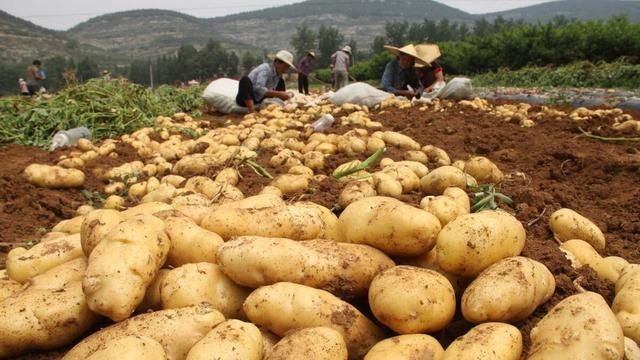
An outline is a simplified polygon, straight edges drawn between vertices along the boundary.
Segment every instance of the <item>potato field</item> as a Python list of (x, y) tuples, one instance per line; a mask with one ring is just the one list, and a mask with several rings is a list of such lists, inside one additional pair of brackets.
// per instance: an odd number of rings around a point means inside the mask
[[(608, 108), (551, 107), (505, 102), (435, 100), (429, 104), (390, 99), (371, 109), (351, 104), (336, 106), (317, 96), (298, 96), (281, 108), (273, 105), (251, 115), (179, 114), (155, 117), (152, 125), (112, 139), (87, 141), (51, 152), (12, 143), (0, 147), (0, 359), (307, 359), (448, 359), (640, 359), (640, 233), (640, 113)], [(328, 112), (337, 120), (326, 132), (314, 132), (309, 124)]]

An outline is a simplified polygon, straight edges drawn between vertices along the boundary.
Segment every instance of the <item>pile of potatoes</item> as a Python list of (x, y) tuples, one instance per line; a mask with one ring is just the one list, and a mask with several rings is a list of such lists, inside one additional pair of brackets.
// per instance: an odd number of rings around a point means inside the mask
[[(268, 107), (234, 125), (199, 133), (195, 140), (177, 136), (180, 126), (196, 131), (201, 124), (185, 115), (157, 119), (157, 128), (142, 129), (119, 139), (137, 149), (140, 159), (105, 171), (107, 201), (102, 209), (82, 208), (77, 217), (60, 222), (32, 248), (15, 248), (8, 254), (7, 268), (0, 273), (0, 358), (74, 345), (63, 359), (108, 359), (121, 356), (142, 359), (394, 359), (432, 358), (437, 359), (521, 359), (524, 335), (513, 325), (528, 318), (555, 293), (555, 276), (540, 262), (521, 256), (527, 239), (524, 227), (513, 215), (497, 209), (471, 213), (467, 185), (500, 183), (506, 176), (488, 157), (452, 161), (446, 151), (396, 132), (366, 126), (366, 120), (344, 135), (314, 133), (306, 126), (320, 114), (299, 104), (288, 108)], [(552, 213), (549, 225), (563, 251), (575, 267), (590, 266), (603, 278), (616, 283), (616, 298), (611, 309), (600, 295), (584, 291), (561, 301), (532, 329), (530, 359), (620, 359), (632, 356), (640, 339), (640, 269), (621, 258), (599, 256), (606, 246), (605, 236), (595, 224), (569, 208)], [(340, 215), (316, 203), (284, 200), (331, 174), (352, 166), (380, 149), (391, 146), (403, 150), (403, 160), (381, 159), (375, 170), (363, 170), (340, 179), (345, 185), (339, 199)], [(241, 180), (237, 168), (260, 153), (270, 154), (269, 165), (280, 172), (258, 195), (247, 197), (236, 187)], [(456, 314), (475, 326), (445, 348), (434, 335), (450, 326)], [(326, 158), (339, 153), (358, 159), (330, 170)], [(401, 201), (402, 195), (418, 191), (425, 195), (418, 208)], [(344, 105), (339, 110), (354, 118), (367, 116), (367, 108)], [(91, 334), (87, 333), (106, 321), (113, 323)], [(337, 110), (321, 103), (322, 112)]]

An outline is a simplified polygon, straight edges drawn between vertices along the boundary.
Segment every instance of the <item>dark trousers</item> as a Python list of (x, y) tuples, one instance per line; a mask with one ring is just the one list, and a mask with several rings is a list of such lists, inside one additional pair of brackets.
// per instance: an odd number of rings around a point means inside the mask
[(308, 76), (304, 74), (300, 73), (298, 75), (298, 91), (302, 94), (309, 94), (309, 83)]
[[(250, 79), (248, 76), (244, 76), (240, 79), (239, 84), (238, 93), (236, 97), (236, 104), (242, 107), (246, 107), (245, 101), (250, 99), (253, 100), (256, 105), (260, 103), (264, 99), (256, 99), (252, 81)], [(280, 91), (285, 91), (285, 86), (284, 79), (280, 78), (275, 90)]]
[(29, 93), (29, 95), (33, 95), (32, 96), (37, 94), (40, 88), (40, 85), (34, 84), (28, 84), (27, 86)]

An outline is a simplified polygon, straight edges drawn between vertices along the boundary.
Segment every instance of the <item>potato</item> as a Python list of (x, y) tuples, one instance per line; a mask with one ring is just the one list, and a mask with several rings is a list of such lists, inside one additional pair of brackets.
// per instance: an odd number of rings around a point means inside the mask
[[(437, 217), (443, 227), (450, 222), (463, 215), (469, 214), (470, 210), (469, 198), (464, 190), (454, 187), (448, 187), (441, 196), (428, 196), (423, 198), (420, 204), (420, 208), (431, 213)], [(458, 196), (457, 192), (461, 192), (464, 193), (464, 197)], [(452, 193), (456, 194), (456, 198), (448, 195)]]
[(564, 242), (573, 239), (577, 239), (586, 241), (598, 251), (601, 252), (604, 250), (606, 243), (604, 235), (600, 229), (591, 221), (571, 209), (564, 208), (558, 210), (552, 214), (549, 221), (549, 225), (555, 236), (559, 241)]
[(381, 330), (354, 307), (325, 291), (287, 282), (283, 282), (260, 288), (251, 293), (244, 303), (244, 310), (248, 318), (255, 324), (263, 326), (280, 336), (286, 335), (289, 331), (304, 328), (323, 326), (329, 327), (341, 333), (347, 345), (350, 359), (359, 359), (364, 356), (369, 349), (384, 336)]
[(8, 276), (13, 280), (23, 284), (35, 276), (43, 273), (57, 266), (77, 258), (83, 256), (80, 238), (80, 234), (74, 234), (48, 241), (39, 243), (35, 245), (28, 250), (22, 247), (15, 248), (8, 252), (6, 265)]
[(163, 222), (158, 218), (147, 215), (142, 215), (122, 222), (106, 234), (103, 240), (98, 243), (89, 256), (87, 271), (83, 280), (83, 288), (90, 310), (108, 317), (115, 321), (121, 321), (129, 317), (134, 310), (143, 300), (146, 289), (152, 282), (158, 271), (165, 262), (170, 246)]
[(85, 161), (81, 158), (77, 157), (72, 157), (74, 158), (67, 158), (60, 161), (56, 164), (58, 166), (63, 168), (76, 169), (83, 169), (85, 165)]
[(640, 360), (640, 348), (636, 342), (629, 338), (625, 337), (624, 340), (624, 360)]
[[(521, 333), (517, 328), (511, 325), (502, 323), (486, 323), (475, 326), (468, 332), (451, 343), (444, 353), (443, 360), (491, 359), (500, 360), (519, 360), (523, 349), (523, 342)], [(579, 359), (577, 358), (555, 358), (551, 357), (545, 359)]]
[(441, 228), (437, 218), (424, 210), (418, 209), (392, 198), (375, 196), (362, 199), (351, 204), (343, 211), (338, 220), (338, 241), (370, 245), (392, 256), (417, 256), (428, 252), (435, 244), (436, 237)]
[(164, 280), (161, 289), (161, 301), (163, 309), (177, 308), (195, 305), (205, 302), (211, 304), (227, 318), (244, 318), (242, 307), (243, 302), (249, 294), (249, 290), (236, 285), (223, 273), (218, 265), (209, 263), (198, 263), (196, 264), (187, 264), (171, 270)]
[(492, 161), (485, 157), (474, 157), (469, 160), (465, 162), (464, 171), (471, 176), (476, 179), (479, 183), (484, 184), (489, 183), (493, 184), (497, 184), (504, 180), (504, 174)]
[(86, 266), (86, 262), (82, 257), (60, 265), (34, 277), (22, 291), (18, 292), (0, 302), (0, 358), (6, 358), (18, 356), (30, 351), (55, 349), (70, 344), (77, 339), (97, 322), (98, 316), (88, 310), (80, 280)]
[(121, 214), (121, 213), (115, 210), (96, 210), (85, 217), (82, 223), (80, 231), (80, 235), (82, 250), (85, 256), (88, 257), (97, 245), (108, 233), (112, 229), (125, 219)]
[(314, 327), (299, 330), (287, 335), (276, 344), (271, 354), (264, 359), (269, 360), (284, 360), (295, 359), (318, 360), (347, 360), (348, 356), (347, 346), (340, 332), (328, 327)]
[(104, 193), (108, 195), (112, 195), (124, 192), (125, 188), (126, 190), (126, 185), (122, 182), (114, 182), (109, 184), (104, 187)]
[(615, 316), (601, 295), (591, 292), (585, 292), (567, 297), (554, 306), (536, 326), (531, 330), (530, 337), (532, 342), (529, 354), (528, 360), (557, 359), (622, 359), (624, 354), (624, 338), (622, 330)]
[(423, 192), (429, 195), (441, 195), (447, 187), (457, 187), (465, 190), (467, 186), (467, 175), (462, 171), (452, 166), (443, 166), (438, 168), (437, 168), (430, 172), (420, 180), (421, 188)]
[(53, 166), (38, 164), (31, 164), (25, 168), (24, 175), (29, 183), (40, 187), (51, 188), (68, 188), (81, 187), (85, 181), (85, 175), (81, 170), (73, 169), (67, 169), (57, 166)]
[(150, 337), (131, 335), (107, 341), (103, 346), (103, 348), (95, 352), (85, 360), (107, 360), (116, 359), (131, 360), (157, 360), (168, 359), (166, 354), (161, 344)]
[(385, 131), (382, 135), (382, 140), (387, 144), (398, 147), (404, 150), (420, 150), (420, 144), (408, 136), (395, 132), (389, 131)]
[(92, 161), (96, 159), (100, 156), (97, 152), (93, 150), (90, 150), (80, 155), (79, 158), (85, 163), (91, 162)]
[(144, 203), (127, 209), (127, 210), (121, 212), (121, 215), (128, 219), (136, 217), (140, 215), (153, 215), (154, 213), (168, 210), (172, 210), (172, 206), (165, 203), (159, 202), (150, 202)]
[(566, 256), (571, 262), (574, 268), (579, 268), (583, 266), (588, 266), (594, 270), (601, 279), (605, 279), (614, 283), (617, 281), (621, 273), (605, 261), (591, 245), (585, 241), (581, 240), (569, 240), (560, 244), (560, 250), (564, 252)]
[(84, 220), (84, 216), (77, 216), (71, 219), (64, 220), (55, 225), (52, 229), (52, 231), (57, 232), (64, 232), (70, 234), (75, 234), (80, 232), (82, 223)]
[(396, 198), (402, 195), (403, 191), (403, 187), (401, 183), (392, 176), (386, 173), (382, 172), (377, 172), (373, 174), (373, 179), (376, 193), (382, 196), (392, 197)]
[(0, 270), (0, 302), (12, 295), (17, 293), (22, 290), (23, 284), (9, 278), (8, 274), (7, 274), (6, 270)]
[(166, 231), (171, 243), (171, 247), (167, 259), (166, 264), (170, 266), (177, 267), (190, 263), (196, 263), (203, 262), (216, 263), (216, 256), (219, 246), (224, 243), (223, 239), (217, 234), (204, 229), (199, 226), (192, 220), (184, 216), (174, 216), (171, 212), (167, 216), (163, 216), (164, 211), (156, 215), (164, 220)]
[(82, 138), (78, 140), (77, 145), (80, 150), (84, 152), (89, 151), (94, 149), (95, 147), (91, 141), (88, 139)]
[(303, 175), (285, 174), (281, 174), (272, 181), (270, 185), (280, 189), (283, 195), (292, 195), (298, 193), (304, 192), (309, 186), (309, 176)]
[(323, 223), (323, 231), (319, 234), (317, 238), (324, 239), (333, 240), (337, 240), (337, 223), (338, 219), (336, 215), (329, 209), (325, 207), (312, 202), (302, 201), (299, 201), (292, 204), (298, 207), (302, 207), (315, 210), (319, 215)]
[(89, 213), (95, 210), (96, 209), (92, 206), (87, 204), (79, 206), (76, 210), (76, 214), (79, 216), (85, 216)]
[(241, 321), (232, 319), (223, 322), (219, 324), (197, 343), (193, 347), (188, 353), (187, 360), (206, 360), (215, 358), (217, 360), (234, 360), (238, 359), (255, 360), (263, 360), (263, 345), (262, 336), (259, 330), (255, 325)]
[(393, 261), (380, 251), (365, 245), (338, 243), (328, 240), (297, 241), (280, 238), (266, 238), (248, 236), (236, 238), (220, 246), (218, 261), (223, 272), (235, 282), (241, 285), (254, 288), (279, 282), (292, 282), (328, 291), (338, 296), (347, 298), (366, 294), (369, 284), (379, 272), (394, 266)]
[(178, 309), (164, 310), (135, 316), (127, 320), (105, 328), (89, 336), (75, 346), (64, 356), (62, 360), (84, 360), (97, 351), (101, 350), (106, 342), (127, 336), (142, 336), (151, 338), (160, 343), (167, 355), (167, 359), (185, 359), (190, 349), (212, 329), (224, 320), (224, 316), (207, 304)]
[(324, 234), (325, 224), (319, 211), (315, 209), (300, 206), (283, 205), (274, 207), (254, 208), (236, 208), (220, 207), (214, 210), (202, 220), (201, 227), (216, 233), (226, 240), (239, 236), (250, 235), (269, 237), (280, 237), (298, 240), (304, 240), (320, 238)]
[(240, 200), (244, 198), (244, 196), (241, 191), (232, 185), (226, 183), (216, 182), (208, 178), (199, 176), (201, 177), (193, 177), (188, 180), (183, 188), (204, 194), (211, 199), (221, 203), (224, 202)]
[(383, 168), (382, 172), (386, 174), (391, 176), (394, 180), (398, 181), (402, 186), (402, 192), (407, 193), (415, 190), (420, 187), (420, 179), (410, 168), (403, 166), (388, 166)]
[(525, 319), (534, 312), (537, 307), (549, 300), (555, 291), (555, 280), (553, 275), (542, 263), (523, 257), (511, 257), (499, 261), (486, 269), (466, 288), (462, 297), (461, 304), (462, 314), (466, 320), (473, 323), (498, 322), (512, 323)]
[(447, 272), (467, 278), (473, 278), (480, 274), (483, 270), (500, 260), (508, 257), (520, 255), (524, 247), (526, 236), (524, 228), (520, 222), (513, 216), (503, 211), (486, 210), (479, 213), (464, 215), (447, 224), (438, 235), (436, 245), (438, 262), (441, 268)]
[(324, 169), (325, 165), (325, 155), (318, 151), (310, 151), (303, 154), (303, 162), (306, 167), (310, 168), (315, 171)]
[(616, 279), (616, 283), (623, 271), (629, 264), (626, 260), (620, 257), (614, 256), (603, 257), (603, 262), (608, 266), (613, 269), (613, 270), (617, 275)]
[(439, 265), (437, 259), (437, 252), (435, 248), (428, 252), (417, 257), (407, 258), (400, 258), (396, 259), (398, 265), (406, 265), (435, 271), (446, 277), (453, 287), (455, 294), (462, 294), (469, 283), (469, 280), (456, 275), (454, 275), (443, 270)]
[(428, 162), (428, 156), (423, 152), (419, 150), (408, 150), (403, 156), (405, 160), (418, 162), (420, 163), (425, 164)]
[(416, 359), (435, 360), (442, 359), (444, 354), (444, 350), (438, 341), (429, 335), (421, 334), (411, 334), (392, 337), (384, 340), (376, 344), (365, 356), (363, 360), (407, 360)]
[(451, 160), (447, 153), (443, 149), (436, 147), (432, 145), (426, 145), (421, 149), (428, 157), (428, 162), (435, 163), (439, 166), (446, 166), (451, 165)]
[(177, 188), (183, 187), (182, 186), (186, 180), (184, 177), (176, 175), (167, 175), (163, 177), (162, 177), (160, 181), (163, 184), (168, 184), (172, 185)]
[(384, 169), (382, 170), (403, 167), (409, 168), (419, 178), (421, 178), (428, 174), (429, 170), (424, 164), (414, 161), (407, 161), (409, 160), (401, 161), (394, 161), (388, 158), (386, 158), (381, 160), (380, 166)]
[(375, 190), (370, 183), (363, 181), (354, 181), (347, 184), (342, 190), (338, 201), (338, 205), (343, 209), (347, 207), (350, 204), (358, 200), (368, 197), (372, 197), (377, 195)]
[(277, 342), (278, 342), (282, 339), (263, 327), (259, 327), (262, 336), (263, 344), (263, 358), (266, 359), (272, 352)]
[(144, 313), (148, 311), (156, 311), (162, 309), (161, 296), (161, 290), (164, 280), (167, 276), (170, 271), (169, 269), (160, 269), (150, 285), (147, 288), (143, 300), (139, 306), (137, 307), (136, 311), (140, 313)]
[(175, 195), (177, 189), (171, 185), (167, 184), (163, 184), (158, 186), (155, 190), (149, 191), (141, 198), (141, 203), (154, 202), (161, 202), (170, 203)]
[(368, 298), (371, 309), (376, 318), (395, 332), (401, 334), (436, 332), (443, 329), (454, 317), (456, 306), (456, 300), (454, 291), (452, 286), (444, 276), (434, 271), (410, 266), (397, 266), (379, 273), (373, 280), (369, 289)]
[(621, 326), (625, 336), (637, 342), (640, 340), (640, 265), (633, 264), (626, 266), (616, 284), (616, 295), (612, 305), (612, 309), (616, 316)]

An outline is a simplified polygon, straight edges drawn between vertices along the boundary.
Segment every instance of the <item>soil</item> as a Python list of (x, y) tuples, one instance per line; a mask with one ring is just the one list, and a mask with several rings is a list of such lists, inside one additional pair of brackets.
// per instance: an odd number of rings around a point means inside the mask
[[(516, 203), (514, 213), (527, 229), (527, 239), (523, 255), (544, 263), (556, 277), (556, 293), (551, 300), (537, 309), (528, 319), (516, 324), (522, 331), (525, 344), (524, 359), (530, 345), (529, 330), (561, 299), (577, 292), (574, 284), (576, 280), (586, 289), (600, 293), (610, 303), (613, 298), (613, 284), (598, 279), (590, 268), (573, 269), (560, 251), (548, 226), (549, 216), (556, 210), (563, 207), (572, 208), (596, 223), (605, 233), (607, 245), (604, 255), (620, 256), (634, 263), (640, 262), (640, 221), (640, 188), (636, 185), (640, 174), (640, 142), (603, 142), (581, 136), (578, 125), (567, 118), (562, 120), (544, 119), (536, 122), (536, 127), (525, 129), (514, 123), (506, 123), (486, 113), (455, 107), (439, 112), (423, 112), (415, 108), (404, 110), (393, 109), (372, 116), (373, 120), (382, 122), (387, 130), (398, 131), (412, 137), (423, 145), (431, 144), (445, 149), (453, 160), (466, 159), (474, 154), (491, 158), (508, 177), (498, 190), (512, 197)], [(17, 243), (34, 240), (59, 220), (72, 217), (75, 208), (85, 201), (79, 189), (63, 190), (36, 189), (21, 178), (20, 173), (29, 162), (51, 162), (56, 156), (40, 150), (13, 145), (0, 147), (0, 154), (4, 162), (0, 167), (0, 180), (5, 189), (0, 196), (0, 242)], [(334, 207), (343, 185), (329, 177), (313, 185), (304, 193), (292, 195), (287, 199), (313, 201), (330, 208)], [(249, 167), (239, 167), (242, 178), (239, 187), (247, 196), (257, 194), (270, 180), (257, 174)], [(447, 329), (435, 335), (444, 346), (472, 327), (458, 315)], [(324, 174), (328, 176), (335, 166), (353, 159), (338, 155), (328, 158)], [(268, 166), (270, 155), (262, 153), (257, 161), (274, 176), (282, 171)], [(133, 155), (131, 149), (119, 148), (122, 154), (115, 162), (99, 166), (114, 166)], [(385, 156), (401, 161), (403, 152), (391, 147)], [(416, 206), (422, 195), (417, 193), (405, 195), (404, 200)], [(100, 190), (100, 182), (90, 176), (87, 186), (91, 190)], [(341, 133), (347, 130), (340, 127), (332, 130)], [(635, 119), (640, 119), (640, 113), (632, 113)], [(212, 125), (218, 121), (209, 116)], [(233, 121), (238, 117), (226, 116)]]

